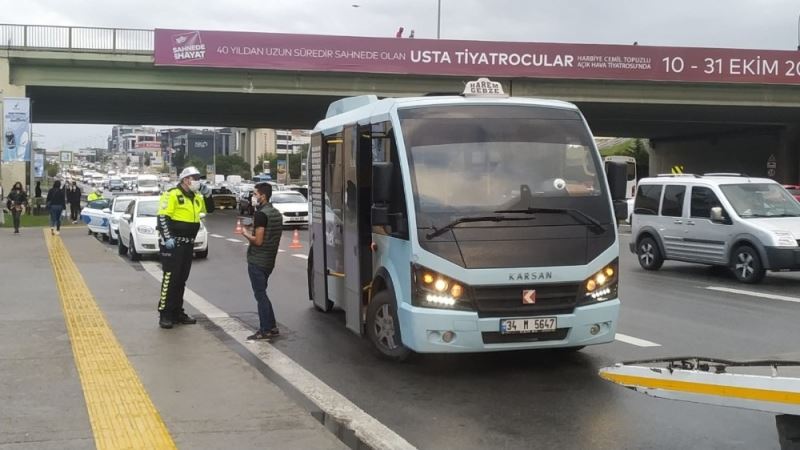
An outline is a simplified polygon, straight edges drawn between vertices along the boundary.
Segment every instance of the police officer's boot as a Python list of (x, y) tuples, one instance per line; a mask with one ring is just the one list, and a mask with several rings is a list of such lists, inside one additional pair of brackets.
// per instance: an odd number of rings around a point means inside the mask
[(169, 329), (173, 328), (174, 324), (174, 322), (169, 316), (164, 313), (161, 313), (159, 322), (159, 326), (164, 329)]
[(175, 323), (180, 324), (196, 324), (197, 320), (194, 318), (188, 315), (184, 312), (182, 312), (177, 316), (177, 320), (175, 320)]

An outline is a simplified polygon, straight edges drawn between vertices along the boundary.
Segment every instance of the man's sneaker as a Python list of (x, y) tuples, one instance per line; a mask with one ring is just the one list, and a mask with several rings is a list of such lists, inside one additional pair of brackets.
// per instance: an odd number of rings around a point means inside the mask
[(159, 321), (159, 326), (164, 329), (169, 329), (173, 328), (174, 324), (174, 322), (170, 319), (165, 317), (161, 317)]
[(178, 318), (175, 322), (178, 324), (196, 324), (197, 320), (194, 318), (190, 316), (185, 313), (183, 313), (178, 316)]
[(258, 331), (252, 335), (247, 337), (247, 340), (251, 341), (258, 340), (265, 340), (270, 339), (274, 337), (279, 336), (279, 332), (277, 328), (264, 332), (262, 331)]

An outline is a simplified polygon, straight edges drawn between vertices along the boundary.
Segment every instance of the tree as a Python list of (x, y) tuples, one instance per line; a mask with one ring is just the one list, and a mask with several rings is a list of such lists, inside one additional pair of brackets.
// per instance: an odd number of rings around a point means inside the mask
[(269, 163), (269, 172), (276, 180), (277, 169), (277, 165), (278, 155), (274, 154), (264, 154), (259, 156), (257, 165), (252, 172), (256, 173), (260, 173), (264, 172), (263, 167), (263, 162), (268, 159)]
[(60, 168), (58, 163), (52, 162), (47, 162), (46, 165), (46, 172), (49, 177), (55, 177), (59, 174)]
[(185, 167), (192, 166), (193, 166), (198, 169), (202, 176), (206, 176), (207, 175), (206, 170), (206, 164), (203, 160), (195, 158), (190, 158), (186, 163)]
[(149, 152), (146, 152), (144, 156), (144, 165), (149, 167), (151, 163), (151, 156)]
[(637, 166), (642, 167), (649, 167), (649, 154), (645, 145), (642, 139), (634, 139), (633, 145), (628, 148), (625, 152), (627, 156), (631, 156), (635, 158), (637, 163)]
[(250, 178), (251, 174), (250, 165), (239, 155), (218, 155), (216, 158), (216, 173), (223, 175), (238, 175), (245, 179)]

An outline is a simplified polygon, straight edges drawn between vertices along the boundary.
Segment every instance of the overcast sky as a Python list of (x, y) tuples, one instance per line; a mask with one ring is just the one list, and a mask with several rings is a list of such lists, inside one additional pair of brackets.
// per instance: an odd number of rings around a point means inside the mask
[[(635, 41), (643, 45), (747, 48), (789, 50), (797, 49), (800, 2), (793, 0), (441, 0), (441, 35), (443, 39), (614, 44), (629, 44)], [(0, 0), (0, 10), (5, 11), (4, 23), (140, 28), (169, 28), (392, 37), (399, 26), (415, 30), (416, 38), (436, 38), (437, 0), (214, 0), (173, 1), (155, 0), (119, 1), (107, 0)], [(104, 146), (109, 126), (39, 125), (34, 132), (39, 134), (38, 141), (51, 148), (69, 148), (88, 145)]]

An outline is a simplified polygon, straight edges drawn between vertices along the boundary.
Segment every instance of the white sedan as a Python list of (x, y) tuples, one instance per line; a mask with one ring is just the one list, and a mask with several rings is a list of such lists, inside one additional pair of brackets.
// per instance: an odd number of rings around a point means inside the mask
[[(137, 261), (144, 255), (153, 255), (159, 253), (159, 238), (157, 228), (157, 215), (160, 201), (159, 197), (136, 197), (128, 206), (119, 221), (119, 230), (118, 251), (121, 256), (127, 254), (132, 261)], [(194, 255), (199, 258), (206, 258), (208, 254), (208, 234), (204, 224), (201, 219), (200, 227), (194, 243)]]
[(119, 238), (119, 224), (121, 217), (129, 205), (137, 197), (128, 195), (129, 196), (118, 196), (114, 198), (110, 206), (105, 211), (109, 217), (108, 228), (109, 244), (116, 245)]
[(103, 239), (107, 239), (109, 230), (109, 218), (108, 209), (111, 203), (111, 199), (102, 198), (88, 203), (80, 212), (80, 220), (88, 226), (88, 234), (97, 234), (102, 235)]
[(280, 212), (282, 216), (282, 223), (284, 227), (295, 226), (308, 226), (309, 222), (309, 212), (307, 200), (303, 195), (296, 191), (274, 191), (271, 197), (270, 202), (274, 208)]

